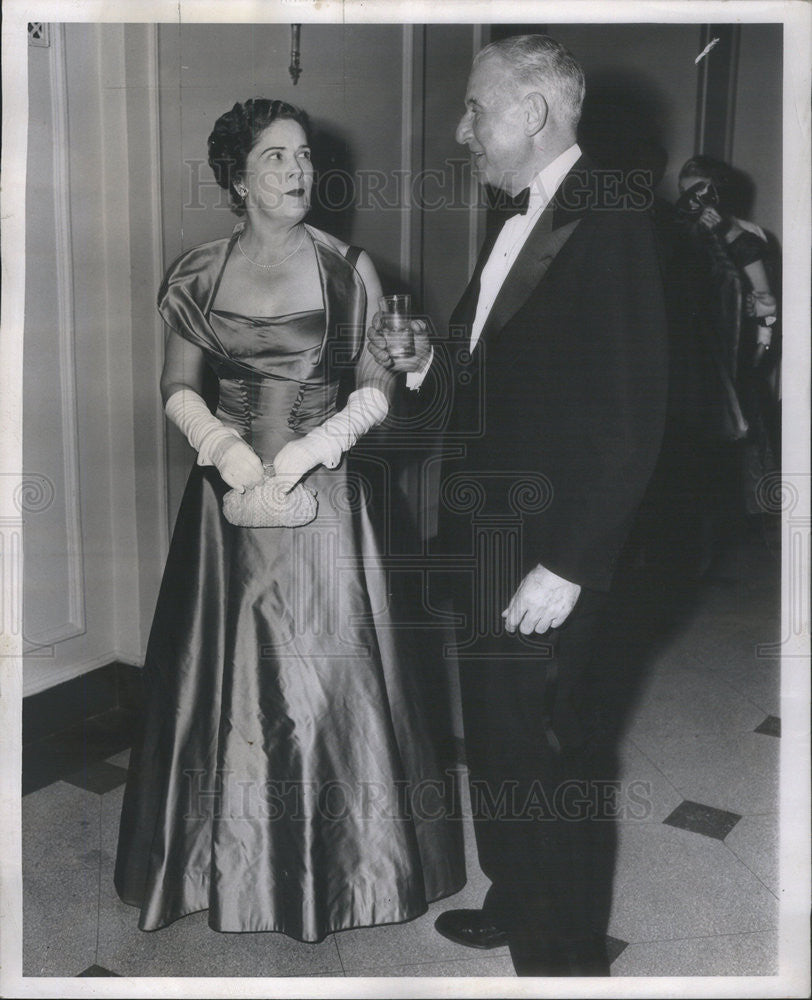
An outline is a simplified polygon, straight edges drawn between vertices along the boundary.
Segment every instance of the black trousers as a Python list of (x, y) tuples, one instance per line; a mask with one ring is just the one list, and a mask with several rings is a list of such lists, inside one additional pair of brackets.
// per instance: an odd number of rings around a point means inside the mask
[(504, 633), (491, 636), (489, 655), (470, 658), (460, 651), (460, 672), (466, 747), (478, 855), (481, 867), (492, 883), (483, 907), (506, 932), (517, 975), (609, 975), (605, 945), (614, 861), (615, 768), (613, 747), (601, 720), (600, 665), (594, 656), (606, 595), (584, 590), (564, 626), (545, 635), (522, 638)]

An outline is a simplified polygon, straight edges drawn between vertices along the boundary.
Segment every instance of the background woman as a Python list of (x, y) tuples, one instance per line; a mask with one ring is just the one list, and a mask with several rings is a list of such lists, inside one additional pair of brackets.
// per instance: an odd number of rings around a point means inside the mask
[(734, 387), (743, 420), (741, 431), (746, 437), (743, 452), (743, 498), (747, 514), (759, 514), (756, 488), (762, 476), (778, 467), (780, 460), (780, 416), (777, 386), (777, 303), (771, 283), (769, 246), (765, 233), (756, 224), (733, 215), (735, 172), (725, 163), (702, 155), (686, 161), (679, 173), (679, 186), (682, 193), (678, 206), (683, 216), (691, 221), (700, 239), (711, 281), (710, 301), (715, 314), (713, 318), (724, 364)]
[[(279, 931), (309, 942), (343, 928), (407, 920), (424, 912), (427, 902), (458, 890), (465, 881), (458, 826), (448, 820), (441, 773), (414, 670), (401, 654), (389, 611), (389, 592), (367, 506), (363, 476), (349, 468), (343, 453), (386, 415), (392, 378), (363, 347), (365, 328), (381, 290), (369, 256), (305, 224), (313, 181), (308, 122), (303, 112), (280, 101), (253, 99), (220, 116), (209, 139), (209, 163), (244, 221), (226, 238), (189, 250), (171, 266), (159, 294), (159, 310), (171, 328), (161, 386), (167, 412), (199, 454), (180, 508), (143, 669), (149, 693), (143, 742), (131, 765), (121, 821), (115, 884), (122, 899), (141, 908), (140, 928), (153, 930), (195, 910), (208, 909), (210, 926), (221, 931)], [(316, 519), (297, 527), (237, 527), (226, 520), (221, 508), (225, 490), (249, 491), (261, 484), (268, 463), (287, 492), (301, 477), (318, 498)], [(219, 402), (213, 415), (201, 397), (207, 370), (219, 383)]]

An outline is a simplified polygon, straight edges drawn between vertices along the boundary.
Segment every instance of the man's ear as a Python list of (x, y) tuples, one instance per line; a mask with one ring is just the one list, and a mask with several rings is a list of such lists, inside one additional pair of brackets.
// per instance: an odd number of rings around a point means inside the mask
[(537, 92), (531, 92), (525, 96), (523, 100), (525, 115), (526, 129), (528, 136), (535, 135), (546, 126), (549, 111), (547, 101), (541, 93)]

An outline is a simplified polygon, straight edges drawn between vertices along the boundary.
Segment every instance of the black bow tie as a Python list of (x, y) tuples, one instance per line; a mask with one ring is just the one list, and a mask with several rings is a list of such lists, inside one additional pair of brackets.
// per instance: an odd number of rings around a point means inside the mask
[(528, 186), (513, 197), (506, 192), (502, 192), (496, 206), (508, 219), (516, 215), (525, 215), (528, 211), (530, 190)]

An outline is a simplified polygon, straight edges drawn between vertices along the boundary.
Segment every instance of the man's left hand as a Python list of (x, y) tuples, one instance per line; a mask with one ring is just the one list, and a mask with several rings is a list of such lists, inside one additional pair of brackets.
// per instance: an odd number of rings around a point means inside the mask
[(578, 600), (581, 590), (580, 585), (568, 581), (539, 564), (525, 576), (502, 615), (508, 632), (514, 633), (517, 629), (523, 634), (528, 635), (533, 633), (544, 634), (551, 627), (559, 627), (565, 622)]

